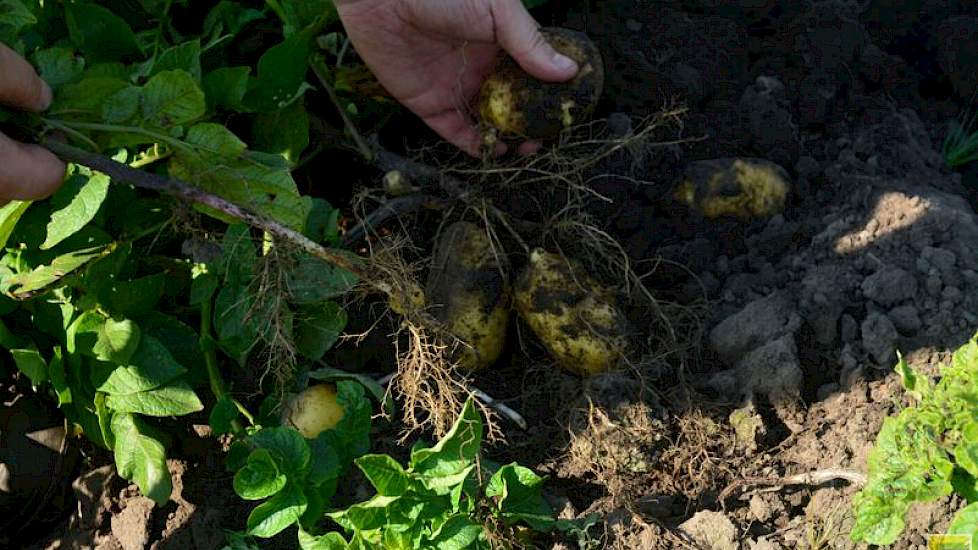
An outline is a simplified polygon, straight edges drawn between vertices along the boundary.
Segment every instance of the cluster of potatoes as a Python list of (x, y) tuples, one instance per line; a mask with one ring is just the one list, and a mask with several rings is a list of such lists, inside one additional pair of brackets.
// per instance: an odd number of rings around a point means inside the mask
[(488, 367), (498, 359), (504, 348), (511, 310), (515, 310), (560, 366), (578, 374), (587, 375), (611, 369), (626, 350), (626, 320), (615, 302), (614, 295), (586, 272), (578, 262), (539, 248), (530, 252), (527, 264), (512, 282), (508, 274), (508, 262), (504, 252), (494, 247), (484, 229), (473, 223), (462, 221), (450, 225), (440, 238), (425, 290), (426, 301), (430, 311), (461, 344), (454, 359), (461, 368), (474, 371)]

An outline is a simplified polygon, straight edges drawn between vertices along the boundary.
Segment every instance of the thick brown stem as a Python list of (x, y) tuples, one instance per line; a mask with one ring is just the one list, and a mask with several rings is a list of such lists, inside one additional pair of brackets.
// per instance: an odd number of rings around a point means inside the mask
[[(66, 161), (81, 165), (108, 175), (113, 181), (129, 183), (137, 187), (152, 190), (195, 203), (204, 205), (241, 220), (248, 225), (261, 229), (272, 235), (292, 244), (314, 256), (328, 263), (352, 273), (363, 281), (377, 286), (363, 267), (355, 264), (352, 259), (322, 246), (294, 230), (276, 221), (265, 218), (224, 199), (174, 178), (165, 177), (153, 173), (135, 169), (104, 156), (86, 151), (58, 141), (47, 141), (44, 146)], [(390, 289), (378, 288), (385, 292)]]

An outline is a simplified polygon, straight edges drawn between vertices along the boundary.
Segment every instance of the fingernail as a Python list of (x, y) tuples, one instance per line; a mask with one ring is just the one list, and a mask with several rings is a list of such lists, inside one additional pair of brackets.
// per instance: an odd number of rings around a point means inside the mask
[(572, 69), (577, 70), (577, 63), (571, 58), (559, 53), (556, 53), (553, 58), (553, 62), (554, 66), (561, 70), (568, 70)]
[(41, 101), (40, 108), (45, 111), (50, 105), (53, 99), (53, 92), (51, 88), (46, 81), (42, 81), (41, 97)]

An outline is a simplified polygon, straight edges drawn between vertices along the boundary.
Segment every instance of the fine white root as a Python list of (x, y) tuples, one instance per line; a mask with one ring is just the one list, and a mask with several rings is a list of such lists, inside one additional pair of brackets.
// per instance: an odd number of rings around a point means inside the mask
[[(474, 396), (481, 400), (518, 425), (521, 429), (526, 430), (528, 427), (526, 420), (517, 412), (508, 406), (496, 400), (478, 388), (470, 387), (471, 391)], [(385, 388), (388, 385), (395, 375), (392, 373), (382, 377), (377, 380), (378, 384)]]

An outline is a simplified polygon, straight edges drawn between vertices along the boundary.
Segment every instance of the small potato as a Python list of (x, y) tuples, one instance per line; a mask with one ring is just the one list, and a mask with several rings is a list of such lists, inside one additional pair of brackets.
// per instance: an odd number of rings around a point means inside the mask
[(788, 173), (777, 164), (762, 159), (740, 158), (722, 158), (691, 162), (685, 172), (685, 177), (676, 190), (676, 197), (708, 218), (730, 216), (744, 220), (771, 217), (783, 211), (790, 188)]
[(583, 33), (565, 28), (542, 28), (541, 32), (554, 48), (578, 62), (580, 70), (572, 80), (565, 82), (545, 82), (530, 76), (509, 56), (503, 55), (493, 72), (484, 81), (480, 91), (478, 106), (481, 121), (487, 127), (483, 138), (490, 144), (498, 138), (512, 138), (540, 140), (556, 138), (563, 129), (585, 121), (592, 113), (602, 93), (604, 84), (604, 66), (598, 47)]
[(314, 439), (322, 432), (329, 429), (335, 428), (342, 419), (345, 413), (343, 406), (338, 402), (335, 384), (318, 384), (309, 387), (289, 400), (285, 412), (284, 424), (295, 427), (306, 439)]
[(430, 310), (463, 345), (458, 346), (455, 359), (463, 369), (476, 370), (488, 367), (498, 359), (504, 347), (509, 314), (510, 285), (506, 272), (506, 261), (501, 250), (493, 248), (484, 229), (470, 222), (456, 222), (445, 229), (437, 245), (425, 292)]
[(625, 334), (627, 322), (615, 304), (612, 293), (604, 288), (578, 265), (556, 254), (537, 249), (531, 253), (529, 264), (515, 284), (514, 301), (517, 311), (562, 367), (577, 374), (590, 375), (611, 369), (625, 352), (627, 345)]

